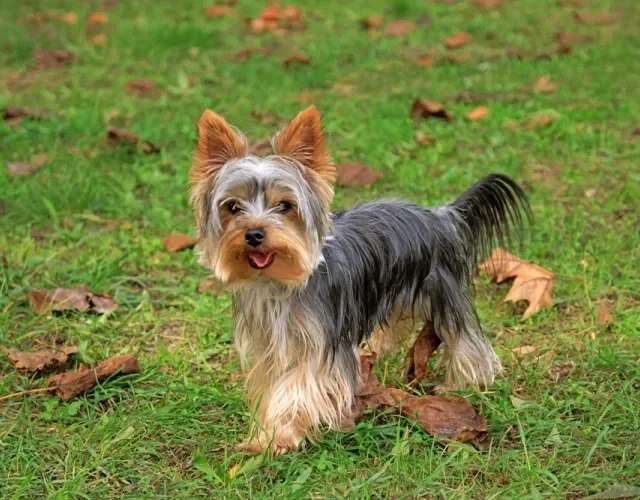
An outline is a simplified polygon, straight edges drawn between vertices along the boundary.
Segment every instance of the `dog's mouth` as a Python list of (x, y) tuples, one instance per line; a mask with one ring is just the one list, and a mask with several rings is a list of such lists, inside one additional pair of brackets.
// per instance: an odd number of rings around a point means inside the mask
[(273, 263), (275, 256), (275, 252), (269, 252), (265, 253), (261, 252), (253, 251), (247, 253), (247, 258), (251, 267), (255, 269), (260, 269), (262, 270), (267, 268)]

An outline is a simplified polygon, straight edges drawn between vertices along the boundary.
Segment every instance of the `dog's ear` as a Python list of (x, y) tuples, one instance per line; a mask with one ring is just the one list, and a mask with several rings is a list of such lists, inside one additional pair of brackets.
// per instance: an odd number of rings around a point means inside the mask
[(326, 181), (333, 182), (337, 174), (323, 133), (321, 116), (316, 106), (310, 106), (301, 112), (282, 130), (274, 137), (274, 152), (279, 155), (290, 157), (321, 176)]
[(191, 171), (191, 179), (194, 184), (202, 181), (211, 179), (228, 160), (247, 155), (247, 144), (245, 139), (239, 134), (220, 116), (214, 112), (208, 109), (203, 112), (198, 122), (198, 141), (194, 156), (193, 165)]

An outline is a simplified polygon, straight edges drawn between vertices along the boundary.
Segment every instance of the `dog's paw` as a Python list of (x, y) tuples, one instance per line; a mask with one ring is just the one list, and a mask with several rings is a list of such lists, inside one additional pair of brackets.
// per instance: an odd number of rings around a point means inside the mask
[(305, 444), (301, 439), (295, 439), (291, 437), (284, 438), (282, 437), (276, 437), (268, 442), (265, 435), (263, 435), (258, 438), (248, 439), (238, 444), (235, 448), (239, 451), (254, 454), (258, 454), (267, 451), (272, 454), (278, 456), (283, 455), (289, 452), (297, 450), (299, 448), (304, 448)]

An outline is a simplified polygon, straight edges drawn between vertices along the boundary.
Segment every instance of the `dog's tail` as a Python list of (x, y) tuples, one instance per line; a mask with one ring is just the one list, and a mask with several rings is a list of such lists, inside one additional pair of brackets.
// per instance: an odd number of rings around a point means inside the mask
[(522, 237), (524, 231), (525, 221), (531, 222), (532, 218), (530, 206), (526, 195), (520, 186), (507, 176), (500, 174), (491, 174), (482, 179), (462, 194), (452, 205), (464, 223), (462, 228), (465, 234), (464, 240), (469, 253), (468, 257), (474, 264), (479, 257), (487, 257), (495, 246), (504, 246), (510, 243), (513, 236)]
[(469, 383), (487, 386), (494, 382), (495, 374), (501, 370), (500, 360), (485, 336), (473, 304), (471, 283), (478, 259), (488, 255), (496, 245), (503, 246), (511, 242), (513, 236), (522, 237), (525, 219), (532, 220), (531, 211), (525, 192), (509, 177), (494, 173), (481, 180), (465, 192), (455, 201), (446, 206), (445, 211), (449, 216), (453, 215), (453, 222), (464, 250), (456, 255), (460, 267), (466, 270), (466, 286), (462, 289), (452, 286), (445, 295), (454, 301), (449, 306), (440, 299), (432, 298), (433, 319), (436, 331), (446, 346), (443, 362), (447, 368), (444, 388), (457, 388)]

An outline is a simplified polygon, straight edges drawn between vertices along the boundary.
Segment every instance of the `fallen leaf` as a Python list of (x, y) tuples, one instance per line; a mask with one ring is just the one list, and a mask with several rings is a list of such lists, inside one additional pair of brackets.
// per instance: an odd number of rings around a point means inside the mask
[(440, 338), (436, 334), (432, 323), (427, 323), (420, 332), (413, 345), (408, 352), (406, 360), (407, 379), (409, 383), (415, 381), (419, 383), (425, 379), (429, 370), (428, 361), (441, 342)]
[(229, 6), (225, 5), (214, 5), (206, 8), (206, 14), (210, 17), (216, 18), (221, 17), (232, 16), (235, 12), (233, 8)]
[(118, 309), (118, 302), (107, 295), (103, 294), (96, 294), (90, 291), (87, 285), (83, 284), (71, 289), (60, 288), (50, 289), (34, 289), (29, 291), (28, 296), (29, 302), (33, 310), (40, 315), (51, 311), (76, 310), (81, 312), (90, 310), (99, 314)]
[(157, 86), (155, 81), (148, 79), (141, 79), (137, 80), (132, 80), (126, 83), (126, 88), (128, 93), (133, 95), (146, 96), (151, 96), (157, 94)]
[(22, 352), (12, 348), (7, 349), (3, 347), (0, 348), (5, 351), (14, 364), (16, 369), (24, 370), (32, 372), (54, 369), (63, 366), (67, 361), (69, 355), (75, 353), (79, 350), (77, 346), (70, 346), (52, 351)]
[(542, 113), (535, 115), (524, 124), (524, 128), (528, 130), (539, 128), (544, 128), (548, 126), (554, 122), (557, 117), (557, 113), (547, 112), (542, 112)]
[(579, 263), (580, 265), (583, 269), (587, 269), (588, 265), (588, 262), (586, 260), (582, 259)]
[(583, 498), (583, 500), (609, 500), (626, 498), (633, 499), (640, 498), (640, 487), (632, 485), (617, 485), (606, 490)]
[(427, 135), (423, 132), (421, 131), (416, 131), (415, 136), (415, 140), (418, 144), (423, 145), (431, 145), (436, 143), (436, 138)]
[(338, 93), (346, 97), (346, 96), (350, 96), (353, 92), (354, 86), (352, 83), (346, 82), (338, 82), (333, 86), (333, 90)]
[(264, 112), (256, 110), (252, 110), (251, 113), (252, 116), (263, 123), (264, 124), (272, 124), (276, 122), (276, 118), (272, 113), (268, 112)]
[(234, 466), (229, 469), (228, 474), (229, 478), (232, 479), (236, 476), (241, 467), (240, 464), (235, 464)]
[(515, 355), (519, 357), (523, 357), (527, 355), (536, 351), (538, 347), (532, 346), (520, 346), (522, 347), (517, 347), (512, 349), (512, 351)]
[(108, 15), (103, 12), (93, 12), (89, 14), (86, 22), (87, 26), (100, 26), (108, 24)]
[[(113, 146), (120, 144), (128, 144), (132, 146), (136, 146), (141, 138), (136, 133), (124, 128), (109, 126), (107, 128), (107, 143)], [(162, 149), (148, 141), (144, 141), (142, 147), (144, 154), (150, 154), (157, 153)]]
[(103, 114), (103, 118), (104, 122), (108, 124), (110, 122), (120, 117), (120, 110), (116, 108), (113, 109)]
[(507, 0), (474, 0), (473, 3), (476, 6), (482, 9), (488, 10), (499, 6)]
[(365, 187), (373, 184), (383, 175), (379, 172), (372, 169), (364, 163), (356, 162), (347, 162), (336, 165), (337, 175), (337, 186), (361, 187)]
[(611, 14), (605, 13), (596, 13), (580, 12), (576, 12), (574, 16), (576, 21), (580, 23), (587, 24), (609, 24), (614, 22), (615, 18)]
[(441, 104), (437, 102), (428, 100), (421, 98), (417, 98), (414, 102), (410, 111), (410, 115), (412, 119), (427, 118), (434, 117), (449, 120), (453, 119), (453, 115)]
[(92, 45), (97, 46), (103, 46), (107, 44), (108, 40), (107, 36), (104, 34), (98, 34), (90, 38), (90, 41)]
[(198, 238), (192, 238), (180, 233), (171, 233), (163, 239), (163, 243), (167, 251), (174, 253), (177, 252), (192, 248), (198, 243)]
[(7, 106), (3, 108), (3, 117), (6, 123), (10, 125), (15, 125), (21, 122), (23, 118), (44, 119), (57, 116), (53, 113), (45, 109), (37, 109), (18, 106)]
[(552, 304), (552, 292), (555, 275), (549, 271), (539, 266), (524, 261), (510, 254), (501, 248), (496, 248), (487, 261), (479, 266), (480, 270), (484, 272), (498, 284), (510, 279), (514, 280), (512, 286), (502, 303), (510, 301), (515, 303), (521, 300), (529, 301), (529, 304), (520, 320), (524, 321), (539, 312), (541, 308)]
[(416, 28), (416, 22), (409, 20), (395, 20), (388, 24), (385, 29), (383, 33), (387, 36), (403, 36), (415, 30)]
[(468, 112), (465, 116), (468, 120), (475, 121), (481, 120), (487, 117), (490, 113), (490, 109), (485, 106), (479, 106)]
[(308, 64), (312, 61), (309, 57), (301, 53), (295, 53), (284, 58), (283, 57), (282, 63), (287, 67), (288, 67), (294, 64)]
[(589, 40), (589, 37), (581, 34), (563, 31), (555, 33), (555, 37), (558, 42), (563, 45), (568, 46), (572, 44), (579, 43), (583, 43)]
[(218, 295), (224, 288), (223, 283), (218, 280), (204, 280), (199, 283), (197, 287), (197, 292), (200, 293), (208, 292), (214, 295)]
[(557, 84), (551, 82), (551, 79), (549, 75), (544, 75), (538, 78), (534, 86), (534, 90), (538, 92), (547, 94), (555, 92), (557, 89)]
[(512, 404), (516, 410), (518, 410), (525, 409), (534, 405), (534, 403), (522, 399), (514, 396), (510, 396), (509, 398)]
[(585, 197), (589, 199), (593, 198), (596, 194), (597, 192), (597, 188), (589, 188), (584, 191)]
[(556, 426), (554, 425), (549, 435), (545, 440), (545, 444), (556, 445), (561, 445), (563, 442), (561, 438), (560, 434)]
[(244, 62), (248, 60), (255, 54), (260, 54), (265, 56), (270, 54), (271, 50), (267, 48), (261, 47), (246, 47), (239, 50), (229, 57), (229, 60), (236, 62)]
[(68, 12), (60, 16), (60, 20), (67, 24), (72, 25), (77, 23), (78, 18), (76, 13), (74, 12)]
[(507, 55), (510, 57), (515, 57), (522, 60), (527, 59), (535, 60), (550, 59), (557, 55), (565, 55), (571, 53), (572, 50), (570, 45), (559, 43), (555, 48), (545, 51), (540, 52), (532, 51), (525, 51), (518, 49), (511, 49), (507, 50)]
[(260, 140), (259, 140), (250, 144), (249, 149), (249, 153), (256, 156), (264, 156), (273, 152), (273, 149), (270, 138), (265, 138)]
[(424, 67), (431, 67), (436, 61), (436, 56), (432, 54), (427, 54), (425, 55), (421, 55), (415, 58), (415, 62), (419, 65), (423, 66)]
[(360, 22), (363, 28), (368, 31), (372, 31), (381, 26), (384, 21), (383, 15), (373, 15), (368, 17), (361, 20)]
[(549, 376), (550, 374), (552, 382), (558, 382), (560, 379), (564, 379), (568, 376), (575, 366), (575, 361), (568, 360), (561, 363), (551, 366), (548, 370)]
[(114, 375), (119, 375), (140, 373), (138, 360), (134, 356), (125, 355), (107, 359), (101, 362), (93, 369), (82, 366), (75, 372), (67, 372), (51, 376), (48, 380), (48, 384), (54, 388), (57, 395), (64, 401), (68, 400), (93, 387), (100, 381), (102, 381)]
[(442, 41), (442, 43), (446, 48), (451, 49), (455, 49), (461, 47), (465, 45), (471, 41), (471, 35), (466, 32), (459, 32)]
[(597, 320), (600, 325), (605, 325), (612, 322), (613, 320), (612, 316), (605, 304), (601, 304), (599, 309), (597, 317)]
[(631, 137), (634, 139), (639, 139), (640, 137), (640, 127), (636, 127), (636, 128), (632, 130)]
[(42, 167), (49, 161), (50, 155), (47, 153), (39, 153), (32, 156), (31, 161), (27, 163), (20, 163), (22, 162), (8, 164), (8, 173), (11, 175), (29, 175)]
[(59, 50), (39, 48), (34, 50), (33, 57), (37, 69), (50, 69), (62, 65), (68, 64), (72, 62), (75, 56), (71, 51), (65, 50)]

